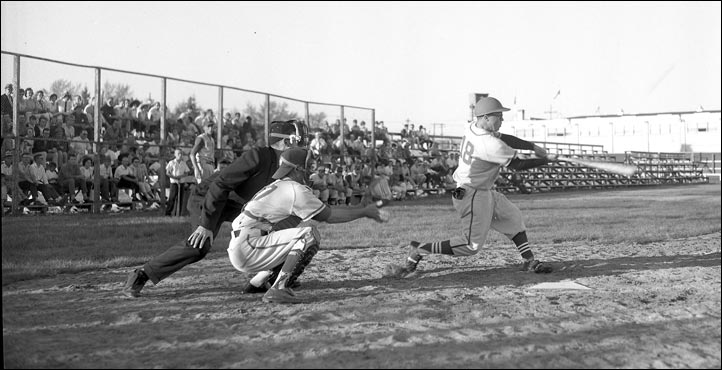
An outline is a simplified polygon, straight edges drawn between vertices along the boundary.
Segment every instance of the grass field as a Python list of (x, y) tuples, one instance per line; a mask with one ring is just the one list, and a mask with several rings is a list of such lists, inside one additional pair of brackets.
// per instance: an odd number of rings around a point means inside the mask
[[(230, 228), (226, 223), (208, 258), (181, 270), (156, 286), (147, 286), (141, 299), (128, 299), (119, 293), (127, 273), (190, 233), (186, 221), (148, 213), (4, 217), (2, 223), (3, 293), (3, 350), (5, 367), (14, 368), (474, 368), (719, 368), (721, 363), (720, 265), (721, 197), (719, 184), (508, 196), (524, 213), (530, 241), (537, 257), (552, 263), (557, 270), (551, 274), (528, 274), (515, 268), (520, 259), (512, 243), (493, 230), (479, 255), (463, 258), (430, 255), (422, 262), (420, 279), (403, 281), (380, 277), (386, 263), (404, 261), (404, 251), (396, 246), (409, 240), (436, 241), (452, 237), (460, 228), (449, 197), (391, 203), (389, 224), (360, 220), (340, 225), (319, 224), (323, 247), (301, 278), (304, 304), (290, 306), (262, 304), (259, 295), (241, 295), (238, 290), (248, 277), (232, 269), (225, 250)], [(591, 290), (536, 290), (537, 283), (580, 283)]]
[[(658, 188), (651, 192), (630, 189), (624, 193), (609, 191), (594, 191), (508, 196), (524, 213), (531, 243), (550, 244), (566, 242), (605, 241), (611, 243), (628, 242), (641, 244), (720, 231), (720, 187), (710, 185)], [(18, 280), (64, 273), (141, 264), (191, 233), (187, 218), (171, 218), (148, 212), (136, 213), (131, 212), (119, 214), (89, 214), (11, 217), (3, 217), (2, 252), (3, 285)], [(392, 203), (393, 221), (381, 227), (373, 224), (356, 222), (332, 226), (319, 224), (325, 243), (346, 246), (388, 246), (411, 240), (439, 240), (453, 236), (459, 230), (456, 216), (448, 196)], [(230, 225), (226, 222), (209, 257), (226, 257), (225, 248), (229, 239)], [(509, 243), (502, 235), (491, 231), (487, 242), (492, 245), (505, 245)], [(639, 196), (627, 196), (636, 192)]]

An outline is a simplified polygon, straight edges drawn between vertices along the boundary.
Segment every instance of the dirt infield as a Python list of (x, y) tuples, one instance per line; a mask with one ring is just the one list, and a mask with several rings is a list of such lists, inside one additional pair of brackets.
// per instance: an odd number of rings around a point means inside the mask
[[(247, 279), (233, 270), (226, 258), (215, 257), (187, 267), (156, 286), (147, 286), (141, 299), (121, 297), (120, 289), (128, 269), (112, 269), (17, 282), (3, 288), (3, 339), (5, 368), (350, 368), (428, 368), (451, 367), (498, 368), (719, 368), (721, 363), (720, 232), (696, 237), (641, 245), (571, 244), (538, 245), (534, 248), (554, 263), (557, 272), (543, 276), (522, 272), (513, 266), (518, 257), (505, 246), (492, 246), (471, 258), (428, 257), (422, 264), (423, 273), (417, 280), (403, 281), (381, 278), (383, 267), (388, 261), (399, 261), (403, 255), (401, 248), (333, 247), (322, 249), (302, 277), (302, 288), (297, 291), (308, 303), (290, 306), (263, 304), (260, 295), (240, 295), (238, 286)], [(539, 283), (569, 281), (592, 289), (532, 289)]]

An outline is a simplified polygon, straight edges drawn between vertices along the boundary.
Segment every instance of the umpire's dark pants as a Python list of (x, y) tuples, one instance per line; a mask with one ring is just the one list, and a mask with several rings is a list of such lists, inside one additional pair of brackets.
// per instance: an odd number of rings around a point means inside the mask
[[(144, 265), (143, 269), (153, 283), (157, 284), (159, 282), (185, 266), (199, 261), (205, 257), (210, 250), (212, 246), (208, 241), (199, 249), (190, 246), (187, 239), (184, 239), (171, 247), (161, 254), (153, 258)], [(190, 214), (191, 232), (197, 228), (202, 205), (205, 198), (191, 194), (188, 200), (187, 208)], [(218, 222), (212, 229), (215, 241), (221, 226), (224, 221), (232, 222), (235, 217), (241, 213), (242, 208), (238, 208), (227, 203)], [(190, 236), (190, 232), (186, 236)]]

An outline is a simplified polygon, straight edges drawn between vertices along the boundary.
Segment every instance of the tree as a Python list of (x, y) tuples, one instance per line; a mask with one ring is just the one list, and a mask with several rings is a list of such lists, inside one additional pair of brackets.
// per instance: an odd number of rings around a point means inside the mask
[(196, 110), (201, 109), (197, 104), (195, 95), (192, 95), (185, 101), (178, 103), (173, 110), (173, 115), (176, 117), (180, 116), (180, 114), (190, 110), (195, 112)]
[(129, 85), (125, 84), (117, 83), (113, 83), (106, 81), (103, 86), (103, 93), (104, 101), (112, 97), (116, 103), (117, 102), (127, 98), (132, 98), (132, 92)]
[(58, 97), (62, 97), (67, 91), (71, 95), (78, 95), (82, 88), (81, 83), (73, 84), (71, 81), (63, 79), (59, 79), (52, 82), (49, 89), (50, 93), (51, 94), (55, 93)]
[[(271, 121), (282, 121), (294, 119), (301, 119), (298, 113), (288, 111), (288, 103), (284, 102), (280, 103), (271, 100), (270, 105), (270, 111)], [(257, 107), (248, 102), (245, 109), (245, 114), (252, 117), (252, 119), (256, 126), (264, 126), (265, 122), (266, 108), (265, 102)]]

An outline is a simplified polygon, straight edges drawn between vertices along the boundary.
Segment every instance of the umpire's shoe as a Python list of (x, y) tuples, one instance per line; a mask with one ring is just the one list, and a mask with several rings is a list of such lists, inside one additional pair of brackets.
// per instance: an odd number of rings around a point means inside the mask
[(140, 268), (139, 268), (130, 273), (123, 289), (123, 294), (129, 297), (136, 297), (140, 296), (140, 293), (145, 284), (149, 279), (145, 272)]
[(280, 289), (272, 287), (266, 292), (262, 298), (263, 302), (270, 303), (293, 304), (302, 303), (301, 299), (297, 297), (291, 288)]

